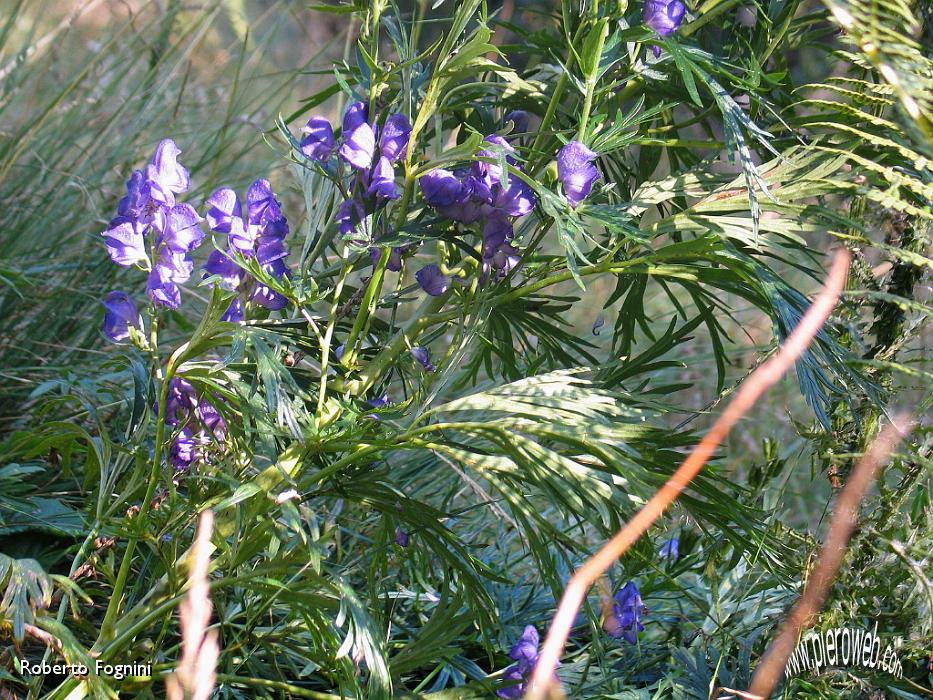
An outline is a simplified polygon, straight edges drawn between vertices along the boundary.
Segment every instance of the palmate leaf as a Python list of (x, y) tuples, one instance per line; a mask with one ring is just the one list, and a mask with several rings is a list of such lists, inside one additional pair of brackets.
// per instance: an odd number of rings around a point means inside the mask
[(51, 602), (53, 586), (51, 577), (45, 571), (38, 562), (32, 559), (14, 559), (0, 552), (0, 587), (4, 591), (0, 603), (0, 619), (12, 626), (14, 639), (21, 644), (25, 634), (25, 625), (35, 623), (37, 611), (48, 607)]

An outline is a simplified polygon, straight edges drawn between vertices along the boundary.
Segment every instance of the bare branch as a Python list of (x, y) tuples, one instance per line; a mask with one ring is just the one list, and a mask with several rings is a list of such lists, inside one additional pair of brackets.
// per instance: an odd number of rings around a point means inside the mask
[(746, 696), (758, 700), (769, 698), (782, 675), (802, 630), (811, 624), (811, 619), (822, 607), (843, 560), (850, 540), (858, 521), (859, 507), (878, 470), (887, 460), (909, 427), (910, 417), (901, 414), (885, 427), (853, 469), (839, 495), (817, 564), (800, 598), (791, 610), (776, 638), (772, 641), (755, 670)]
[(825, 284), (804, 316), (778, 352), (761, 365), (737, 390), (733, 398), (706, 434), (671, 477), (630, 521), (571, 577), (554, 617), (536, 666), (526, 696), (527, 700), (543, 700), (548, 697), (563, 697), (560, 688), (552, 688), (555, 671), (575, 617), (590, 587), (652, 524), (670, 506), (697, 475), (740, 418), (756, 403), (766, 390), (780, 379), (807, 348), (835, 307), (845, 284), (850, 256), (847, 250), (841, 249), (836, 252)]

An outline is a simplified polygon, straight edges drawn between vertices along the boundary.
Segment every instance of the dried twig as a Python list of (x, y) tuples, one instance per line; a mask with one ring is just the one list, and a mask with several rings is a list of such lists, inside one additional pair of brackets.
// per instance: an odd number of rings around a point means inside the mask
[(208, 700), (215, 685), (219, 646), (216, 630), (208, 630), (212, 608), (209, 595), (208, 571), (212, 549), (210, 538), (213, 525), (213, 512), (208, 510), (202, 513), (194, 544), (188, 556), (189, 566), (189, 589), (186, 597), (180, 606), (180, 621), (182, 642), (182, 654), (175, 673), (166, 678), (167, 695), (169, 700)]
[(885, 463), (905, 432), (910, 422), (908, 415), (896, 417), (878, 436), (851, 472), (838, 498), (820, 556), (801, 596), (790, 612), (776, 638), (772, 641), (755, 670), (746, 696), (758, 700), (768, 699), (782, 675), (802, 629), (811, 623), (811, 617), (820, 611), (842, 562), (850, 539), (857, 524), (860, 504), (880, 467)]
[[(571, 577), (554, 617), (525, 697), (529, 700), (541, 700), (550, 696), (555, 671), (575, 617), (590, 587), (651, 525), (673, 502), (697, 475), (736, 423), (758, 400), (766, 390), (780, 379), (807, 348), (833, 310), (844, 287), (850, 255), (842, 248), (835, 255), (825, 285), (797, 326), (777, 353), (761, 365), (738, 389), (733, 398), (706, 434), (671, 477), (633, 518)], [(563, 695), (558, 688), (556, 697)]]

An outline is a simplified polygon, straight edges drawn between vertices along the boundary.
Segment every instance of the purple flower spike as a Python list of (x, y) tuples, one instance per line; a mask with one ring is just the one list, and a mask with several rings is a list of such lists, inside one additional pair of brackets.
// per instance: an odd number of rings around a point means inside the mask
[(430, 362), (428, 350), (426, 348), (419, 346), (415, 346), (411, 348), (410, 353), (413, 358), (423, 368), (429, 372), (435, 371), (435, 366)]
[(208, 199), (206, 203), (209, 207), (206, 213), (206, 219), (210, 229), (220, 233), (230, 233), (236, 219), (240, 228), (242, 228), (242, 208), (238, 197), (235, 191), (229, 188), (221, 188), (214, 192)]
[(193, 207), (188, 204), (180, 204), (172, 207), (168, 212), (166, 226), (162, 236), (162, 240), (167, 248), (175, 253), (188, 253), (199, 246), (204, 235), (199, 225), (202, 220)]
[(443, 207), (453, 205), (459, 202), (463, 195), (463, 186), (454, 173), (445, 169), (439, 168), (427, 173), (418, 180), (426, 202), (433, 207)]
[(396, 185), (394, 168), (391, 162), (387, 157), (384, 156), (379, 158), (377, 164), (373, 169), (371, 175), (371, 181), (366, 193), (371, 196), (375, 196), (380, 199), (397, 199), (399, 195)]
[(558, 154), (557, 159), (558, 176), (563, 186), (564, 193), (571, 206), (575, 208), (589, 195), (595, 180), (601, 175), (592, 162), (598, 155), (578, 141), (572, 141), (563, 147)]
[(329, 121), (325, 117), (316, 116), (311, 118), (301, 130), (307, 134), (300, 143), (301, 151), (305, 156), (322, 163), (327, 162), (336, 148), (336, 143), (333, 130)]
[(673, 537), (664, 542), (659, 551), (659, 558), (668, 558), (673, 561), (676, 561), (679, 557), (679, 540), (677, 537)]
[(410, 535), (404, 530), (400, 527), (397, 527), (395, 532), (394, 539), (396, 544), (401, 547), (406, 548), (409, 546), (410, 540)]
[(642, 602), (637, 586), (632, 582), (628, 582), (614, 597), (614, 601), (610, 615), (604, 620), (603, 627), (607, 634), (614, 638), (623, 638), (631, 644), (637, 644), (637, 633), (645, 629), (640, 621), (645, 608)]
[(108, 229), (102, 233), (104, 237), (110, 257), (114, 263), (126, 267), (134, 265), (148, 260), (145, 238), (137, 222), (124, 216), (118, 216), (111, 221)]
[(190, 181), (188, 170), (178, 163), (177, 158), (181, 151), (172, 139), (164, 139), (158, 144), (152, 160), (146, 170), (146, 179), (148, 180), (150, 197), (161, 204), (172, 206), (175, 202), (175, 194), (183, 193), (188, 189)]
[(681, 0), (645, 0), (644, 9), (644, 23), (661, 36), (667, 36), (672, 34), (680, 27), (687, 9)]
[(110, 291), (102, 301), (105, 311), (102, 331), (112, 342), (121, 342), (129, 337), (129, 326), (139, 328), (140, 322), (139, 315), (135, 303), (127, 294), (119, 291)]
[(415, 276), (419, 284), (425, 292), (432, 296), (439, 296), (445, 293), (448, 289), (450, 285), (450, 278), (442, 274), (439, 268), (436, 264), (430, 264), (417, 271)]
[(392, 114), (387, 119), (380, 138), (380, 149), (383, 157), (387, 158), (392, 162), (398, 161), (406, 152), (412, 128), (411, 123), (404, 114)]

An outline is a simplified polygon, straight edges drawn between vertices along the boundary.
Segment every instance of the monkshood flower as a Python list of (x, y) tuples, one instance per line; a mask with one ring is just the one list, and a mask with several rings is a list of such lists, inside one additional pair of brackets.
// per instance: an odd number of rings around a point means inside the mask
[(380, 139), (380, 150), (383, 157), (395, 164), (405, 153), (408, 147), (412, 126), (407, 117), (399, 113), (389, 115), (384, 125)]
[(409, 533), (404, 530), (400, 527), (397, 527), (395, 531), (394, 538), (395, 543), (399, 546), (405, 548), (409, 546), (410, 541), (410, 537)]
[(632, 644), (637, 644), (637, 633), (645, 629), (640, 621), (645, 608), (642, 602), (637, 586), (632, 582), (628, 582), (615, 596), (611, 612), (603, 623), (603, 627), (607, 634), (614, 638), (622, 638)]
[(360, 170), (367, 170), (372, 164), (376, 143), (376, 133), (374, 127), (368, 123), (368, 108), (365, 102), (358, 102), (350, 104), (344, 115), (342, 126), (342, 142), (338, 149), (338, 156), (354, 168)]
[(668, 36), (674, 33), (680, 26), (685, 16), (686, 8), (682, 0), (645, 0), (643, 17), (644, 23), (661, 36)]
[(332, 126), (325, 117), (315, 116), (310, 119), (305, 127), (300, 130), (307, 134), (300, 143), (301, 153), (314, 160), (323, 163), (329, 160), (336, 148), (336, 142)]
[(400, 197), (396, 185), (394, 168), (389, 158), (381, 156), (370, 174), (370, 183), (366, 193), (379, 199), (396, 199)]
[(429, 372), (435, 371), (435, 366), (430, 361), (429, 351), (425, 348), (420, 346), (415, 346), (411, 348), (410, 353), (413, 359), (424, 369)]
[(558, 177), (562, 184), (564, 194), (573, 209), (590, 194), (594, 182), (600, 176), (599, 172), (592, 162), (598, 155), (578, 141), (572, 141), (560, 149), (557, 158)]
[[(644, 11), (644, 23), (662, 37), (671, 35), (679, 28), (685, 16), (686, 8), (682, 0), (645, 0)], [(661, 47), (652, 44), (651, 49), (656, 58), (661, 56)]]
[(127, 339), (130, 335), (129, 327), (140, 329), (141, 325), (140, 317), (134, 302), (126, 293), (114, 290), (108, 293), (101, 302), (105, 309), (102, 331), (112, 342), (119, 342)]
[(506, 115), (504, 121), (507, 123), (511, 122), (513, 126), (510, 136), (520, 135), (528, 132), (529, 128), (529, 114), (523, 110), (513, 110)]
[[(206, 202), (208, 208), (205, 217), (211, 230), (228, 235), (228, 251), (214, 250), (203, 267), (206, 274), (216, 276), (221, 287), (235, 292), (243, 285), (248, 275), (233, 259), (234, 251), (248, 258), (255, 258), (264, 271), (273, 277), (280, 279), (291, 274), (284, 259), (289, 255), (283, 240), (289, 232), (289, 226), (269, 181), (265, 179), (258, 179), (249, 187), (246, 197), (246, 215), (244, 219), (242, 205), (236, 192), (229, 188), (222, 188), (213, 193)], [(287, 303), (286, 298), (268, 286), (256, 281), (249, 300), (270, 310), (282, 309)], [(235, 297), (221, 319), (236, 322), (243, 320), (243, 308), (241, 299)]]
[(672, 537), (664, 542), (659, 551), (659, 558), (668, 558), (675, 562), (679, 557), (679, 539), (676, 537)]
[(444, 275), (436, 264), (430, 264), (417, 271), (415, 276), (418, 283), (425, 292), (432, 296), (439, 296), (443, 294), (448, 290), (451, 281), (450, 277)]
[(503, 681), (516, 681), (508, 686), (497, 690), (496, 695), (501, 698), (514, 699), (523, 697), (526, 685), (533, 671), (538, 660), (539, 635), (535, 627), (527, 624), (521, 636), (511, 648), (508, 656), (516, 662), (506, 669), (503, 676)]
[(178, 471), (187, 469), (197, 460), (206, 461), (208, 447), (213, 443), (223, 444), (226, 440), (227, 426), (214, 404), (199, 395), (190, 382), (180, 377), (174, 377), (170, 382), (166, 403), (164, 420), (165, 424), (178, 429), (169, 452), (169, 459)]

